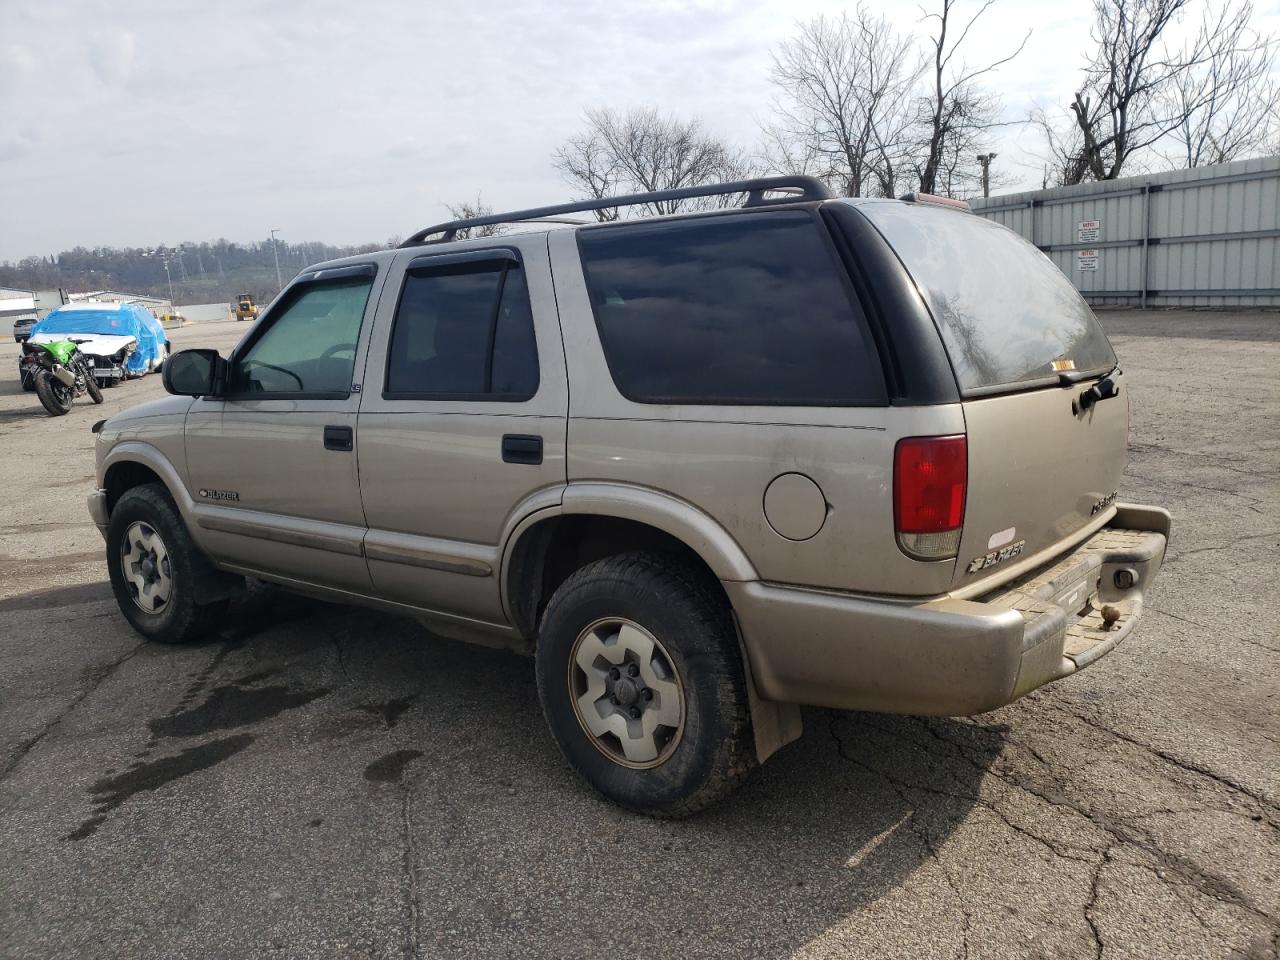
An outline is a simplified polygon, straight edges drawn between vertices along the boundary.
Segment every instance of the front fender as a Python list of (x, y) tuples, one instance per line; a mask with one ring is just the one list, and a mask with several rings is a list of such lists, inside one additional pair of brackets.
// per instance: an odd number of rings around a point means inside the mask
[(146, 468), (156, 475), (166, 488), (191, 536), (202, 549), (206, 549), (200, 528), (195, 521), (193, 510), (194, 502), (188, 493), (180, 472), (162, 450), (151, 444), (140, 440), (125, 440), (114, 444), (104, 455), (99, 465), (100, 483), (104, 490), (109, 487), (113, 468), (135, 464)]

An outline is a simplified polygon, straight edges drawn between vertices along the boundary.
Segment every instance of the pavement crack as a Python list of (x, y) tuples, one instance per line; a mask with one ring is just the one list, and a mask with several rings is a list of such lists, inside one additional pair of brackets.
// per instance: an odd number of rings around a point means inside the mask
[(1105, 951), (1105, 945), (1099, 925), (1093, 914), (1099, 898), (1099, 888), (1103, 871), (1111, 862), (1111, 855), (1113, 847), (1108, 846), (1103, 852), (1091, 877), (1089, 895), (1083, 906), (1082, 912), (1085, 920), (1091, 932), (1095, 948), (1095, 960), (1101, 960)]
[(146, 645), (146, 641), (141, 641), (120, 657), (104, 665), (93, 674), (87, 687), (76, 696), (34, 736), (21, 743), (15, 753), (0, 771), (0, 780), (6, 779), (35, 747), (77, 707), (106, 681), (125, 663), (131, 659)]
[(335, 659), (339, 670), (349, 686), (354, 683), (348, 668), (345, 645), (338, 632), (332, 629), (326, 629), (325, 634), (335, 652)]
[(1132, 736), (1114, 729), (1082, 713), (1054, 705), (1053, 709), (1138, 748), (1184, 771), (1200, 775), (1236, 792), (1248, 797), (1260, 805), (1273, 810), (1280, 810), (1280, 805), (1261, 794), (1229, 778), (1192, 761), (1182, 759)]
[(916, 815), (916, 805), (907, 795), (907, 790), (912, 789), (946, 797), (981, 802), (978, 797), (916, 785), (874, 768), (847, 752), (844, 742), (836, 729), (837, 717), (832, 717), (828, 729), (836, 744), (838, 754), (845, 760), (883, 779), (898, 796), (903, 805), (910, 811), (905, 821), (908, 827), (920, 842), (928, 856), (937, 866), (956, 900), (961, 919), (961, 960), (968, 960), (970, 953), (969, 942), (972, 925), (972, 913), (960, 887), (942, 859), (926, 824), (922, 823)]
[(419, 937), (421, 907), (416, 868), (417, 856), (414, 836), (412, 788), (406, 779), (402, 779), (401, 784), (403, 792), (401, 814), (404, 843), (403, 865), (405, 876), (408, 923), (404, 946), (404, 956), (410, 960), (417, 960), (421, 955)]

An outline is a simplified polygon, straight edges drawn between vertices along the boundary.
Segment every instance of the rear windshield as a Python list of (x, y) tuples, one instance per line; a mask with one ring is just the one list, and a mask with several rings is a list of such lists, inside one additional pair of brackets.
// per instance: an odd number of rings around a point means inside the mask
[(1104, 372), (1115, 364), (1115, 354), (1095, 315), (1070, 282), (1044, 254), (1013, 231), (978, 216), (944, 208), (887, 202), (862, 204), (857, 208), (872, 222), (893, 247), (925, 297), (942, 336), (961, 389), (966, 392), (1019, 385), (1065, 372)]

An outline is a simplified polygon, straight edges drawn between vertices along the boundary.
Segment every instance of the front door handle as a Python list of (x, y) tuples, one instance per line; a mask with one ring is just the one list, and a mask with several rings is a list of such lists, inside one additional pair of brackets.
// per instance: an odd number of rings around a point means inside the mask
[(324, 447), (329, 450), (349, 452), (353, 450), (353, 430), (351, 426), (326, 425), (323, 432)]
[(543, 460), (543, 441), (540, 436), (532, 435), (517, 435), (510, 434), (502, 436), (502, 458), (504, 462), (517, 464), (540, 465)]

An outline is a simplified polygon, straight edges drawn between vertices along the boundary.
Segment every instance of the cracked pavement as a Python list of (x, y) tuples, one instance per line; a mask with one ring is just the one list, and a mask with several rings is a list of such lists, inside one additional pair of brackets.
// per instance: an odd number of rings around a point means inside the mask
[[(512, 654), (443, 640), (411, 621), (303, 600), (265, 598), (208, 645), (175, 649), (138, 644), (111, 602), (100, 543), (82, 504), (93, 480), (89, 423), (162, 390), (157, 377), (125, 385), (55, 421), (16, 386), (12, 344), (0, 349), (0, 468), (8, 492), (0, 519), (0, 949), (4, 958), (93, 957), (833, 957), (1276, 958), (1280, 945), (1280, 454), (1280, 315), (1273, 313), (1103, 313), (1124, 365), (1134, 410), (1129, 467), (1120, 497), (1168, 506), (1176, 519), (1169, 557), (1136, 634), (1094, 667), (989, 715), (947, 720), (806, 710), (804, 738), (781, 751), (727, 802), (687, 822), (646, 821), (599, 800), (571, 776), (542, 725), (530, 663)], [(208, 323), (174, 333), (175, 346), (230, 346), (243, 327)]]

